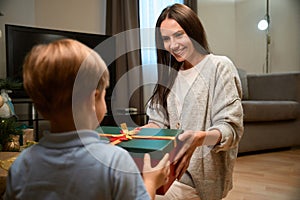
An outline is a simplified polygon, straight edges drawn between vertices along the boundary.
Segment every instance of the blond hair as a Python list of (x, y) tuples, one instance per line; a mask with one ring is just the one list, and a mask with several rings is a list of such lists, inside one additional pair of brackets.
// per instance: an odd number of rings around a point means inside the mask
[(65, 109), (71, 109), (74, 102), (77, 104), (91, 95), (94, 90), (97, 89), (101, 92), (109, 85), (109, 76), (107, 68), (104, 62), (96, 52), (79, 42), (71, 39), (63, 39), (47, 44), (38, 45), (33, 48), (26, 57), (23, 66), (23, 74), (24, 86), (38, 111), (46, 118)]

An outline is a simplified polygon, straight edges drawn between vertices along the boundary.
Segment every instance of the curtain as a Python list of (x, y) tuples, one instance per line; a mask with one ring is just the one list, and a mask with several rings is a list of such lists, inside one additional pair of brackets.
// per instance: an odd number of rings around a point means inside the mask
[(140, 52), (139, 22), (139, 14), (138, 10), (139, 6), (138, 0), (108, 0), (107, 3), (106, 30), (106, 34), (116, 37), (117, 52), (116, 53), (116, 79), (117, 84), (115, 96), (113, 96), (111, 105), (113, 110), (116, 109), (124, 109), (130, 107), (138, 108), (138, 113), (143, 113), (144, 109), (142, 80), (142, 76)]
[(197, 14), (197, 0), (184, 0), (184, 4), (188, 6)]

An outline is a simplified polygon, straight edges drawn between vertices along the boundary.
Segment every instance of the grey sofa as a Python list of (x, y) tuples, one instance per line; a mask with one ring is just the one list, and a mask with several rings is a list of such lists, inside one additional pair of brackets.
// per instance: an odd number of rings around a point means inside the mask
[(300, 72), (263, 74), (258, 75), (248, 74), (243, 70), (239, 70), (239, 74), (242, 82), (243, 92), (243, 96), (242, 103), (244, 111), (244, 134), (240, 142), (239, 149), (239, 153), (251, 152), (256, 151), (288, 147), (300, 146)]

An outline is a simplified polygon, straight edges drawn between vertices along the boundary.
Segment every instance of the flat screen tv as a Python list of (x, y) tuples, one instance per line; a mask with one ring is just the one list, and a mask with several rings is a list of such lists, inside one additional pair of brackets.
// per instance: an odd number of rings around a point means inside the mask
[[(114, 60), (115, 54), (115, 42), (114, 38), (107, 35), (103, 35), (86, 33), (58, 30), (39, 28), (7, 24), (5, 25), (6, 41), (6, 62), (7, 66), (6, 73), (7, 71), (6, 77), (11, 80), (22, 82), (22, 67), (25, 57), (34, 45), (43, 43), (45, 44), (59, 39), (68, 38), (74, 39), (79, 41), (91, 48), (101, 55), (106, 64), (108, 64), (108, 68), (110, 73), (110, 86), (106, 92), (106, 96), (107, 100), (111, 100), (112, 91), (114, 87), (115, 83), (115, 64)], [(24, 89), (12, 91), (14, 92), (9, 95), (13, 98), (29, 98)]]

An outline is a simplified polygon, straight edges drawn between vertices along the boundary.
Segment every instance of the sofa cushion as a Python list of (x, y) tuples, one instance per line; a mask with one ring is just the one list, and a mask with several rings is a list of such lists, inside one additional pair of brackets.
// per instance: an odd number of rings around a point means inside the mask
[(269, 101), (257, 100), (253, 101), (251, 100), (242, 101), (242, 102), (244, 113), (244, 122), (257, 122), (270, 121), (291, 120), (296, 119), (299, 111), (299, 103), (295, 101)]
[(242, 99), (245, 100), (249, 98), (248, 91), (247, 73), (245, 70), (238, 68), (238, 71), (239, 77), (241, 81), (242, 86), (242, 90), (243, 94)]

